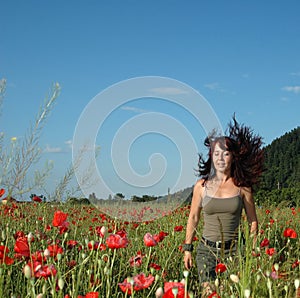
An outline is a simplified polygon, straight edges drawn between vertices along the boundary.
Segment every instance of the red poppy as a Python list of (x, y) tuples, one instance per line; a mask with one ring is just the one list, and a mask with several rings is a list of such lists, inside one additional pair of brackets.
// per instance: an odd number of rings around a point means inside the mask
[(120, 230), (115, 233), (123, 238), (127, 237), (127, 234), (125, 230)]
[(214, 292), (207, 297), (209, 298), (222, 298), (215, 292)]
[(106, 249), (106, 245), (102, 243), (96, 242), (92, 243), (94, 242), (89, 242), (88, 245), (89, 250), (96, 250), (100, 249), (98, 250), (103, 251)]
[(150, 273), (148, 277), (146, 277), (144, 273), (142, 273), (133, 277), (133, 279), (132, 283), (129, 282), (127, 278), (121, 283), (118, 284), (121, 290), (129, 295), (133, 294), (132, 293), (132, 288), (136, 291), (137, 291), (148, 288), (154, 282), (155, 278)]
[(31, 258), (33, 261), (46, 262), (46, 258), (44, 254), (43, 255), (42, 251), (38, 251), (34, 252), (31, 256)]
[(47, 247), (50, 253), (51, 258), (52, 257), (56, 257), (58, 253), (59, 254), (62, 254), (63, 252), (63, 248), (56, 244), (54, 245), (50, 245)]
[(127, 295), (131, 295), (132, 293), (132, 289), (133, 287), (131, 283), (127, 281), (129, 280), (126, 278), (122, 283), (118, 283), (118, 284), (120, 288), (123, 292), (129, 294)]
[(185, 298), (185, 297), (189, 298), (190, 296), (186, 293), (185, 292), (185, 286), (183, 283), (179, 282), (166, 282), (164, 285), (164, 293), (163, 298), (175, 298), (175, 294), (174, 296), (172, 289), (174, 288), (177, 288), (178, 292), (177, 293), (176, 298)]
[(289, 238), (296, 239), (297, 237), (297, 232), (294, 230), (290, 228), (286, 228), (284, 231), (283, 236), (287, 238)]
[(134, 283), (134, 288), (136, 291), (150, 287), (153, 282), (154, 282), (155, 278), (150, 273), (148, 277), (143, 273), (137, 275), (133, 277)]
[(98, 298), (99, 297), (99, 293), (97, 292), (90, 292), (86, 294), (85, 297), (86, 298)]
[(134, 256), (130, 257), (129, 262), (130, 266), (133, 267), (140, 267), (142, 264), (142, 260), (144, 256), (145, 255), (140, 252), (142, 251), (138, 251), (136, 256)]
[(128, 243), (128, 240), (126, 236), (124, 237), (119, 236), (121, 235), (115, 234), (111, 234), (107, 237), (106, 242), (107, 246), (112, 249), (116, 249), (123, 248), (127, 247)]
[(67, 248), (71, 249), (71, 248), (75, 247), (78, 243), (78, 241), (74, 240), (68, 240), (67, 243)]
[(70, 268), (72, 268), (76, 266), (77, 264), (78, 263), (74, 260), (70, 260), (72, 261), (67, 262), (67, 266)]
[(14, 251), (16, 252), (15, 256), (18, 257), (29, 257), (30, 255), (30, 250), (27, 237), (18, 237), (15, 243)]
[(161, 266), (155, 263), (151, 263), (150, 266), (150, 268), (152, 268), (156, 270), (160, 270), (161, 268)]
[(0, 245), (0, 264), (6, 263), (4, 264), (8, 265), (12, 265), (14, 262), (15, 261), (11, 258), (7, 256), (7, 254), (9, 251), (9, 250), (6, 246), (2, 245)]
[(62, 234), (69, 230), (68, 229), (70, 223), (67, 222), (68, 214), (63, 212), (59, 210), (55, 212), (54, 215), (53, 219), (52, 224), (54, 227), (58, 227), (59, 229), (59, 234)]
[(175, 232), (179, 232), (183, 230), (183, 226), (181, 225), (179, 226), (175, 226), (174, 229)]
[(292, 265), (293, 270), (294, 269), (299, 266), (300, 266), (300, 260), (296, 260)]
[(42, 199), (38, 196), (33, 196), (32, 199), (34, 202), (38, 202), (38, 203), (42, 202)]
[(68, 216), (68, 214), (61, 211), (56, 211), (54, 214), (54, 216), (52, 224), (55, 227), (59, 227), (64, 226)]
[(269, 246), (269, 240), (266, 238), (262, 240), (260, 244), (261, 249), (262, 247), (266, 247)]
[(275, 248), (268, 248), (265, 250), (266, 254), (268, 254), (269, 256), (273, 256), (276, 252)]
[(271, 212), (268, 208), (265, 212), (267, 215), (271, 213)]
[(57, 272), (57, 271), (54, 265), (50, 264), (51, 265), (42, 265), (42, 263), (37, 261), (34, 261), (27, 264), (31, 269), (31, 271), (36, 278), (44, 277), (45, 279), (51, 276), (56, 276)]
[(218, 273), (222, 273), (226, 271), (227, 269), (226, 265), (222, 263), (221, 263), (217, 264), (217, 265), (215, 269), (215, 272)]
[(59, 227), (59, 234), (63, 234), (68, 231), (69, 223), (70, 222), (64, 222), (64, 225)]
[(1, 188), (0, 191), (0, 197), (2, 197), (5, 193), (5, 189)]
[(154, 238), (156, 242), (160, 242), (164, 240), (163, 239), (167, 236), (168, 236), (168, 233), (166, 232), (160, 231), (159, 234), (154, 235), (153, 238)]
[(146, 233), (144, 236), (144, 242), (146, 246), (150, 247), (155, 246), (157, 245), (157, 241), (154, 238), (150, 233)]
[(99, 227), (101, 226), (97, 226), (95, 229), (96, 233), (99, 237), (104, 238), (106, 232), (106, 228), (105, 226)]
[(25, 233), (22, 231), (18, 231), (14, 234), (14, 238), (17, 239), (23, 237), (25, 237)]
[(137, 229), (139, 227), (139, 223), (132, 223), (132, 227), (131, 225), (132, 229)]

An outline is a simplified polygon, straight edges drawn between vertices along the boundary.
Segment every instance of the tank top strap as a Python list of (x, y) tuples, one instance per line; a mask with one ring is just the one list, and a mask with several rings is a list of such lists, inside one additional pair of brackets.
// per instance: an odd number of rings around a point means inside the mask
[(205, 181), (204, 186), (204, 197), (208, 196), (207, 195), (207, 181)]
[(241, 194), (241, 187), (239, 187), (238, 194), (239, 197)]
[(203, 199), (204, 201), (207, 196), (207, 189), (206, 180), (203, 185), (204, 189), (204, 191), (202, 199), (200, 204), (201, 206), (199, 207), (203, 208)]

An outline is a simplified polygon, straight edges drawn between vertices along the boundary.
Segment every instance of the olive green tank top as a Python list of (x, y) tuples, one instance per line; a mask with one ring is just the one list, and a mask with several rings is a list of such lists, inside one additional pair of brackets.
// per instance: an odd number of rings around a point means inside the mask
[(203, 237), (211, 241), (225, 241), (237, 238), (243, 206), (243, 200), (240, 194), (236, 194), (238, 195), (232, 197), (226, 198), (218, 198), (212, 197), (205, 195), (202, 201), (203, 214), (204, 218)]

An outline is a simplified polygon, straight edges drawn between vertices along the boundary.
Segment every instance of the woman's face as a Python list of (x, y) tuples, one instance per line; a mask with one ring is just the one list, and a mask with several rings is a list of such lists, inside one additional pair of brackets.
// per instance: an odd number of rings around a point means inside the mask
[(217, 172), (226, 173), (230, 173), (231, 166), (232, 160), (232, 153), (229, 151), (221, 147), (219, 143), (217, 143), (214, 148), (212, 156), (213, 160), (213, 164)]

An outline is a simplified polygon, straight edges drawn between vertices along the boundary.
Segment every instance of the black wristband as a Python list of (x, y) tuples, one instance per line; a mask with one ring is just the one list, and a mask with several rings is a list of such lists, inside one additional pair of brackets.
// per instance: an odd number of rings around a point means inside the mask
[(193, 250), (193, 244), (184, 244), (183, 247), (183, 251), (187, 251), (192, 252)]

